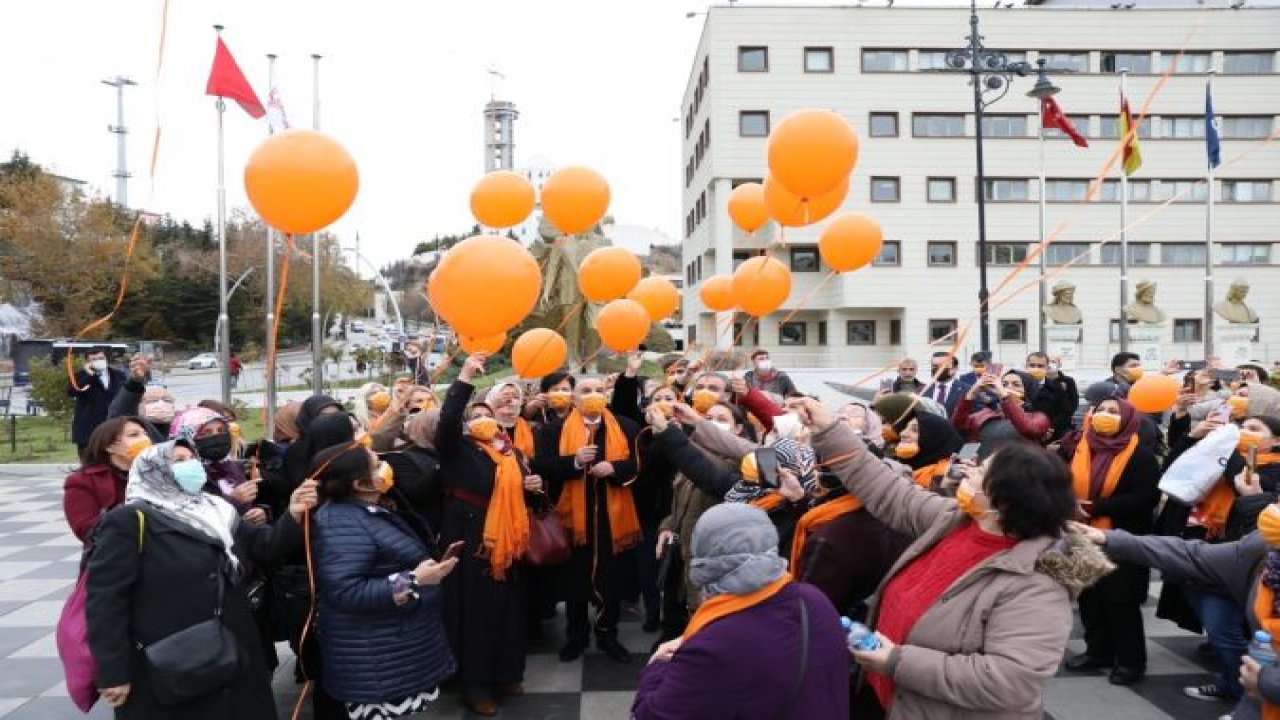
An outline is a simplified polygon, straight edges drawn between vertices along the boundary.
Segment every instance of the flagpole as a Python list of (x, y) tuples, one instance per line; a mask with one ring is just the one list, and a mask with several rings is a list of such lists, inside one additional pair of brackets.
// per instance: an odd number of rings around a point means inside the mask
[[(221, 401), (227, 406), (231, 404), (228, 294), (227, 279), (227, 265), (225, 215), (226, 211), (224, 140), (224, 126), (225, 100), (219, 96), (216, 102), (217, 120), (217, 149), (216, 230), (218, 238), (219, 258), (219, 311), (217, 325), (218, 357)], [(223, 26), (214, 24), (214, 28), (220, 39)]]
[[(1120, 321), (1119, 344), (1120, 353), (1128, 350), (1128, 318), (1125, 310), (1128, 296), (1128, 285), (1127, 228), (1127, 206), (1128, 198), (1127, 173), (1123, 148), (1127, 146), (1129, 133), (1133, 133), (1136, 139), (1137, 133), (1136, 127), (1126, 127), (1121, 136), (1122, 147), (1120, 167), (1120, 226), (1119, 240), (1120, 244), (1119, 260), (1120, 276)], [(1121, 69), (1120, 74), (1121, 109), (1117, 119), (1117, 126), (1128, 123), (1123, 123), (1127, 69)]]
[[(321, 270), (319, 233), (313, 233), (311, 237), (312, 263), (312, 313), (311, 318), (312, 340), (312, 389), (314, 394), (323, 394), (323, 332), (321, 314), (321, 289), (320, 274)], [(318, 131), (320, 127), (320, 115), (319, 74), (321, 55), (312, 53), (313, 65), (313, 129)]]
[(1038, 285), (1039, 328), (1039, 352), (1048, 352), (1046, 318), (1047, 290), (1045, 285), (1046, 263), (1045, 231), (1046, 227), (1046, 166), (1044, 112), (1044, 99), (1040, 103), (1040, 121), (1038, 137), (1039, 163), (1039, 196), (1038, 219), (1039, 251), (1038, 260), (1040, 275)]
[[(1204, 325), (1203, 347), (1205, 359), (1213, 355), (1212, 345), (1214, 314), (1212, 309), (1213, 301), (1213, 228), (1215, 177), (1215, 162), (1206, 152), (1207, 180), (1206, 205), (1206, 245), (1205, 268)], [(1212, 84), (1216, 69), (1210, 68), (1207, 73), (1206, 98), (1206, 151), (1211, 133), (1209, 114)], [(1213, 118), (1216, 122), (1216, 108)]]
[[(270, 348), (272, 330), (275, 320), (274, 306), (275, 300), (275, 264), (274, 257), (278, 239), (276, 231), (268, 224), (267, 229), (265, 263), (265, 331), (267, 340), (262, 347)], [(274, 419), (277, 400), (277, 390), (274, 364), (270, 367), (264, 368), (267, 372), (265, 383), (265, 430), (269, 432), (274, 426)], [(275, 68), (276, 54), (267, 54), (268, 61), (269, 93), (273, 93), (275, 86)], [(268, 131), (270, 135), (273, 131), (270, 119), (268, 119)]]

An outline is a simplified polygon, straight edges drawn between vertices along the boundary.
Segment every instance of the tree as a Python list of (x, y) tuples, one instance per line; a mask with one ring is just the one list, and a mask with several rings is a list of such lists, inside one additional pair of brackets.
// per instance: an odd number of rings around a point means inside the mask
[(68, 427), (73, 414), (76, 400), (67, 394), (68, 377), (64, 363), (52, 363), (48, 358), (39, 357), (30, 359), (29, 366), (31, 385), (29, 391), (31, 397), (38, 402), (43, 409), (60, 424)]

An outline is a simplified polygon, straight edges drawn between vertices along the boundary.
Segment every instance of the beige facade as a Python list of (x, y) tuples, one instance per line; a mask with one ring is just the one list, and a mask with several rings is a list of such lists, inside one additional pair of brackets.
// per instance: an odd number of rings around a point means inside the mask
[[(963, 74), (927, 71), (941, 65), (943, 51), (966, 44), (968, 10), (901, 7), (736, 7), (710, 9), (683, 99), (684, 262), (686, 334), (702, 347), (731, 341), (727, 313), (718, 322), (697, 297), (701, 281), (733, 267), (777, 232), (771, 225), (751, 239), (733, 227), (727, 215), (727, 196), (736, 182), (759, 180), (765, 172), (765, 131), (794, 109), (828, 107), (848, 118), (859, 136), (860, 153), (844, 208), (876, 216), (897, 254), (886, 253), (883, 264), (821, 283), (827, 269), (813, 265), (822, 224), (789, 230), (772, 254), (792, 267), (795, 286), (783, 310), (759, 322), (758, 341), (787, 367), (879, 365), (905, 355), (927, 355), (931, 335), (953, 321), (961, 327), (978, 316), (977, 214), (973, 99)], [(1157, 303), (1170, 318), (1161, 338), (1166, 359), (1203, 355), (1206, 147), (1202, 136), (1206, 69), (1215, 68), (1214, 105), (1223, 126), (1222, 159), (1214, 189), (1215, 303), (1236, 277), (1251, 280), (1249, 303), (1262, 317), (1257, 357), (1280, 358), (1280, 247), (1280, 144), (1264, 140), (1280, 127), (1280, 9), (1082, 10), (1049, 6), (980, 11), (986, 46), (1034, 63), (1043, 54), (1054, 66), (1075, 65), (1079, 73), (1051, 73), (1061, 106), (1091, 142), (1086, 150), (1059, 136), (1045, 140), (1047, 228), (1061, 228), (1049, 265), (1107, 239), (1111, 248), (1092, 247), (1087, 261), (1052, 278), (1072, 281), (1084, 319), (1081, 363), (1100, 366), (1118, 347), (1111, 322), (1119, 319), (1120, 281), (1116, 260), (1121, 207), (1111, 182), (1092, 203), (1078, 200), (1117, 148), (1115, 125), (1121, 67), (1128, 68), (1127, 93), (1136, 115), (1181, 47), (1187, 52), (1149, 105), (1142, 139), (1143, 167), (1131, 178), (1128, 241), (1131, 246), (1130, 288), (1143, 278), (1158, 282)], [(995, 290), (1039, 239), (1039, 102), (1026, 96), (1035, 75), (1014, 80), (1010, 93), (987, 109), (986, 173), (991, 186), (987, 209), (990, 287)], [(1038, 269), (1035, 262), (1010, 284), (1022, 294), (993, 294), (992, 349), (1001, 360), (1016, 361), (1039, 345)], [(960, 352), (979, 349), (976, 322)], [(752, 346), (756, 334), (748, 330), (740, 342)]]

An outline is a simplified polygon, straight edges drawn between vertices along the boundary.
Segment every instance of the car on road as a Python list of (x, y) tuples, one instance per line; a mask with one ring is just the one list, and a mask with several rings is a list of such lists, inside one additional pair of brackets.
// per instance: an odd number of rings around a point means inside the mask
[(190, 359), (187, 364), (188, 369), (192, 370), (199, 369), (216, 369), (218, 366), (218, 359), (215, 353), (208, 352), (202, 353)]

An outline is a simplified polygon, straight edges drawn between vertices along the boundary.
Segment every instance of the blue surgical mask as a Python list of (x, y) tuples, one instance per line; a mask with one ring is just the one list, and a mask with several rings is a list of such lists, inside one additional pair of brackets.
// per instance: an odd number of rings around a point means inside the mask
[(179, 462), (173, 464), (172, 468), (175, 479), (180, 488), (189, 494), (196, 495), (202, 491), (207, 479), (205, 470), (200, 460), (193, 459)]

